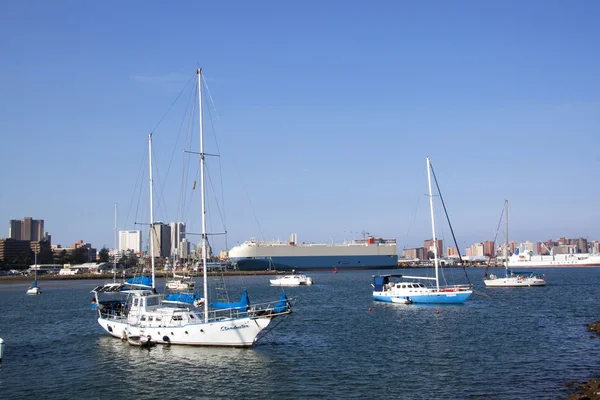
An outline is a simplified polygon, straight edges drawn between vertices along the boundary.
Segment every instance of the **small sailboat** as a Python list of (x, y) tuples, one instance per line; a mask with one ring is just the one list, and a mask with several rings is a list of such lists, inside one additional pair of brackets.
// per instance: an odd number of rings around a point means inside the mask
[(38, 295), (42, 293), (37, 281), (37, 271), (39, 267), (37, 264), (37, 252), (35, 252), (34, 279), (34, 280), (28, 289), (26, 293), (28, 295)]
[[(438, 303), (463, 303), (472, 295), (473, 291), (471, 285), (454, 285), (440, 286), (439, 275), (439, 259), (435, 226), (433, 199), (431, 180), (431, 163), (429, 157), (427, 157), (427, 165), (430, 209), (433, 238), (433, 251), (434, 257), (435, 277), (411, 276), (397, 274), (379, 275), (373, 276), (373, 299), (379, 301), (404, 304), (421, 303), (433, 304)], [(423, 284), (421, 280), (429, 281), (434, 283), (433, 287)]]
[[(189, 293), (175, 293), (180, 296), (178, 300), (170, 301), (155, 291), (155, 265), (153, 255), (151, 259), (152, 277), (145, 280), (127, 280), (127, 286), (117, 293), (125, 297), (121, 300), (102, 300), (100, 296), (108, 293), (101, 286), (92, 291), (98, 311), (98, 324), (112, 336), (135, 343), (149, 337), (151, 341), (160, 344), (207, 346), (250, 347), (268, 333), (268, 327), (273, 319), (291, 314), (295, 299), (287, 297), (284, 293), (276, 300), (260, 303), (251, 303), (245, 291), (240, 302), (210, 302), (207, 279), (207, 245), (205, 191), (205, 157), (202, 127), (202, 100), (201, 69), (197, 69), (198, 85), (200, 145), (200, 168), (203, 283), (204, 297), (194, 301), (195, 307), (182, 300), (181, 296), (190, 295)], [(154, 229), (153, 217), (152, 150), (152, 134), (148, 138), (150, 170), (150, 228)], [(154, 240), (150, 240), (150, 254), (154, 254), (153, 244)]]
[(546, 280), (543, 274), (531, 272), (517, 271), (511, 271), (508, 267), (508, 200), (505, 200), (504, 212), (505, 214), (505, 240), (503, 252), (505, 275), (504, 277), (499, 277), (493, 274), (488, 275), (489, 263), (484, 274), (484, 283), (486, 287), (533, 287), (546, 286)]

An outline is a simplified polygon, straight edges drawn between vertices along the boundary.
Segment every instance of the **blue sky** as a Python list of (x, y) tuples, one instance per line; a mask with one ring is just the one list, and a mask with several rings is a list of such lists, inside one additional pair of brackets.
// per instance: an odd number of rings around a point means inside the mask
[[(1, 19), (0, 106), (0, 222), (29, 216), (43, 220), (55, 244), (69, 245), (80, 238), (98, 247), (113, 245), (114, 203), (119, 203), (118, 229), (135, 229), (134, 221), (147, 223), (147, 183), (142, 179), (147, 133), (154, 131), (156, 182), (162, 194), (156, 220), (171, 221), (182, 219), (178, 207), (182, 184), (182, 113), (188, 100), (183, 96), (164, 121), (158, 123), (199, 66), (203, 68), (215, 107), (206, 135), (218, 137), (229, 246), (252, 237), (285, 240), (295, 231), (301, 241), (340, 241), (360, 236), (359, 231), (398, 239), (399, 248), (420, 246), (431, 235), (427, 209), (425, 157), (432, 159), (461, 249), (475, 241), (492, 240), (505, 199), (510, 201), (510, 238), (517, 240), (545, 240), (562, 236), (600, 239), (599, 183), (600, 161), (600, 55), (598, 51), (600, 3), (593, 1), (424, 1), (386, 1), (137, 2), (23, 1), (4, 3)], [(199, 206), (187, 213), (188, 230), (199, 232)], [(448, 243), (449, 231), (440, 224), (440, 236)]]

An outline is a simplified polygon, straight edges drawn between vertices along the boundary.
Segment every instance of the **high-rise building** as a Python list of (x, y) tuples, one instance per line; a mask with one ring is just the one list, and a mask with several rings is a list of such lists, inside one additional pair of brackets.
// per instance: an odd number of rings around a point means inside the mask
[(148, 240), (153, 240), (153, 246), (154, 250), (153, 257), (169, 257), (171, 248), (171, 229), (169, 225), (164, 224), (160, 222), (156, 222), (154, 225), (154, 229), (149, 231), (151, 236)]
[(24, 220), (9, 220), (9, 238), (19, 240), (39, 241), (44, 239), (44, 220), (35, 220), (30, 217), (25, 217)]
[(482, 255), (489, 257), (493, 257), (495, 253), (494, 252), (494, 242), (488, 241), (484, 241), (483, 245), (484, 247), (484, 254)]
[(119, 231), (119, 252), (129, 251), (130, 250), (136, 253), (140, 253), (142, 248), (141, 231), (139, 230), (128, 230), (124, 231)]
[(183, 258), (181, 250), (178, 250), (181, 244), (181, 242), (185, 237), (185, 229), (186, 225), (182, 222), (170, 222), (171, 240), (171, 246), (170, 253), (172, 256), (177, 255), (181, 258)]
[[(430, 252), (434, 253), (434, 244), (433, 239), (429, 239), (424, 241), (424, 254), (425, 258), (428, 258), (428, 253)], [(443, 241), (439, 239), (436, 240), (437, 253), (438, 257), (442, 257), (443, 253)]]

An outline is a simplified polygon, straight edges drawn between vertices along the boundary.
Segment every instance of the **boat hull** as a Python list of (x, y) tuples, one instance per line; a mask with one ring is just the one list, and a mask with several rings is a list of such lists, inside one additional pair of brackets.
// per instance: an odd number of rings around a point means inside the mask
[(256, 342), (261, 332), (269, 325), (271, 318), (246, 318), (184, 325), (180, 326), (152, 327), (129, 324), (125, 319), (116, 319), (98, 318), (98, 322), (103, 329), (112, 336), (124, 340), (130, 337), (150, 336), (152, 341), (158, 344), (172, 344), (198, 346), (250, 347)]
[(528, 278), (524, 279), (520, 279), (509, 277), (508, 278), (486, 279), (484, 283), (486, 287), (537, 287), (546, 286), (546, 281), (542, 279), (532, 279)]
[(451, 292), (437, 292), (413, 294), (409, 296), (395, 295), (387, 295), (375, 292), (373, 294), (373, 299), (377, 301), (396, 303), (403, 303), (407, 296), (411, 300), (413, 304), (456, 304), (463, 303), (472, 295), (472, 291), (468, 290), (463, 291)]
[(331, 256), (296, 256), (262, 257), (258, 258), (252, 257), (232, 257), (231, 261), (239, 270), (244, 271), (278, 270), (278, 271), (307, 270), (322, 270), (335, 268), (339, 270), (346, 269), (390, 269), (398, 267), (398, 255), (369, 255), (353, 256), (333, 255)]

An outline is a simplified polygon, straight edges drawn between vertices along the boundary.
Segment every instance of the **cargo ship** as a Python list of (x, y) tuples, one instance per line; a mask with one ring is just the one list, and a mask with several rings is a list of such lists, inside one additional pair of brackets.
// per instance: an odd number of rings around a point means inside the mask
[(561, 254), (541, 255), (537, 255), (530, 251), (520, 251), (520, 249), (516, 249), (515, 254), (509, 257), (508, 264), (509, 268), (564, 267), (600, 267), (600, 254), (580, 253)]
[(339, 244), (327, 243), (297, 243), (297, 234), (291, 234), (289, 242), (277, 241), (260, 241), (253, 238), (229, 250), (229, 257), (233, 265), (241, 271), (277, 270), (281, 271), (334, 269), (338, 270), (347, 269), (379, 269), (398, 268), (398, 253), (396, 239), (385, 239), (380, 237), (370, 236)]

